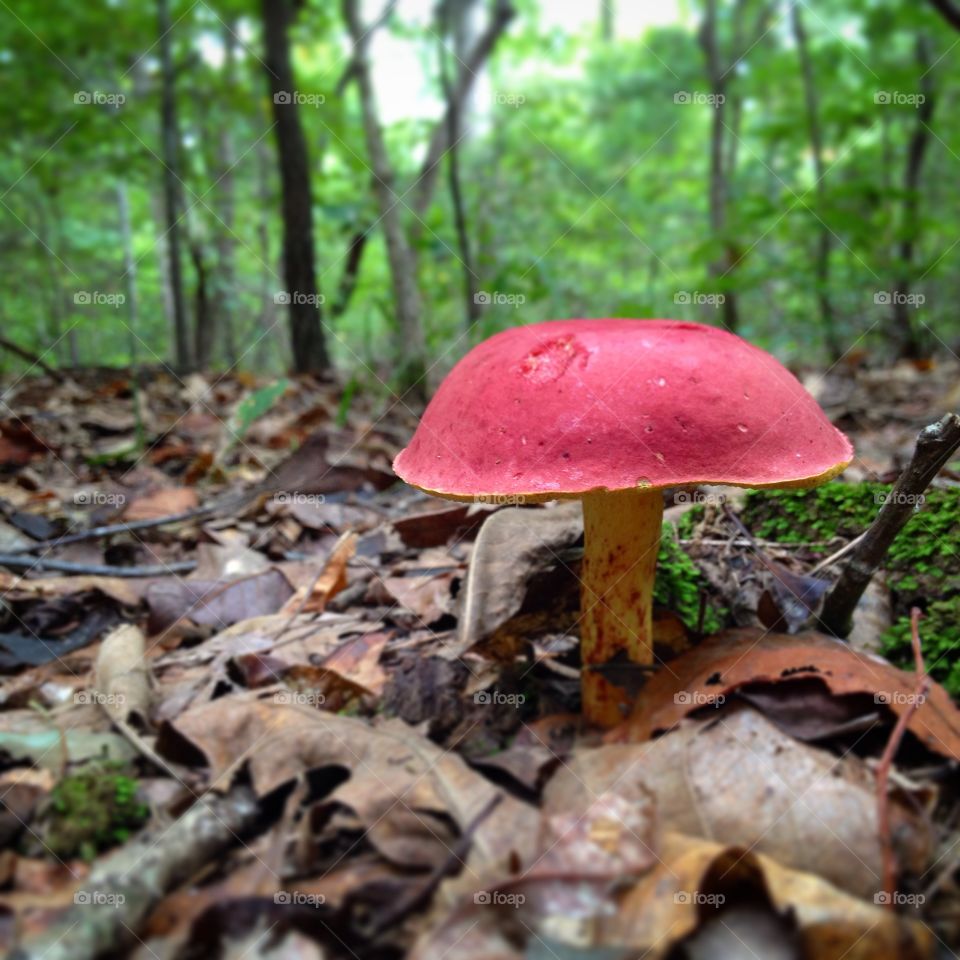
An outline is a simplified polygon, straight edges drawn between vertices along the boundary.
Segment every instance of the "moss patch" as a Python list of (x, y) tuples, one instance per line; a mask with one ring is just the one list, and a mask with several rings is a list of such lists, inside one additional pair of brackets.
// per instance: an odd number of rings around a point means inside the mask
[(700, 612), (701, 595), (705, 593), (708, 598), (704, 615), (704, 631), (709, 634), (722, 629), (727, 615), (726, 609), (718, 605), (712, 596), (709, 585), (694, 563), (678, 542), (678, 536), (688, 538), (696, 518), (694, 514), (699, 510), (702, 516), (702, 508), (695, 508), (682, 517), (676, 527), (671, 523), (664, 523), (660, 544), (654, 592), (654, 603), (674, 611), (689, 629), (697, 629)]
[[(883, 651), (892, 660), (907, 667), (911, 665), (909, 610), (918, 605), (927, 613), (920, 625), (927, 668), (954, 696), (960, 695), (960, 571), (960, 543), (956, 540), (960, 525), (960, 488), (929, 490), (924, 501), (892, 545), (885, 564), (895, 623), (882, 637)], [(754, 491), (749, 494), (741, 517), (756, 537), (784, 543), (823, 541), (838, 536), (848, 539), (860, 534), (873, 520), (891, 489), (890, 485), (833, 483), (811, 490)], [(825, 545), (810, 549), (826, 553), (834, 547)]]
[(93, 763), (63, 779), (53, 788), (43, 820), (42, 835), (45, 846), (56, 856), (63, 859), (78, 857), (91, 860), (102, 850), (123, 842), (148, 819), (150, 809), (137, 798), (138, 782), (122, 773), (122, 765), (114, 763)]

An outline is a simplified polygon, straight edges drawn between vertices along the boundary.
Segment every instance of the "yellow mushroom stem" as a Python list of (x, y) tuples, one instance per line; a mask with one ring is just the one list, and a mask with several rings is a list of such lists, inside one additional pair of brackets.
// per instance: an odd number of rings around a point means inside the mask
[(652, 613), (653, 592), (663, 513), (662, 491), (658, 489), (634, 489), (622, 491), (589, 493), (583, 497), (585, 549), (581, 578), (582, 707), (585, 718), (596, 725), (610, 727), (623, 720), (630, 708), (630, 695), (627, 690), (612, 683), (593, 668), (617, 658), (640, 664), (651, 664), (653, 660)]

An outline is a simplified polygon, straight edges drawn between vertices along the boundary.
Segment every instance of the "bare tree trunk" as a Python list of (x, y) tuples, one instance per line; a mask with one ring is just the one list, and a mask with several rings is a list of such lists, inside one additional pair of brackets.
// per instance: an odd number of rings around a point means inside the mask
[(294, 94), (296, 90), (291, 63), (289, 33), (294, 8), (291, 0), (262, 0), (262, 16), (264, 27), (266, 71), (275, 125), (282, 193), (284, 274), (286, 283), (294, 370), (299, 373), (325, 373), (330, 367), (322, 323), (322, 316), (316, 281), (310, 169), (308, 151)]
[(241, 343), (246, 345), (242, 357), (259, 369), (267, 367), (274, 348), (277, 319), (277, 309), (273, 295), (276, 285), (274, 280), (275, 272), (270, 265), (274, 260), (270, 242), (270, 211), (272, 203), (270, 184), (271, 163), (265, 141), (261, 140), (256, 147), (257, 167), (257, 205), (260, 212), (257, 227), (259, 258), (262, 263), (259, 287), (260, 309), (249, 328), (241, 336)]
[[(233, 167), (236, 161), (232, 127), (229, 122), (221, 122), (219, 144), (222, 167), (218, 180), (220, 200), (220, 218), (222, 222), (216, 241), (218, 266), (215, 309), (218, 315), (217, 327), (222, 341), (221, 347), (222, 353), (230, 367), (235, 367), (238, 358), (235, 334), (235, 313), (237, 301), (236, 291), (234, 226), (235, 220), (235, 182)], [(236, 48), (236, 20), (230, 19), (224, 24), (222, 34), (225, 54), (224, 65), (224, 80), (231, 88), (236, 82), (235, 56)]]
[(799, 2), (791, 7), (792, 29), (801, 66), (808, 129), (813, 159), (818, 216), (820, 223), (816, 254), (816, 291), (824, 337), (831, 362), (838, 361), (843, 352), (837, 333), (835, 315), (829, 293), (830, 275), (831, 232), (823, 219), (825, 212), (825, 166), (823, 158), (823, 139), (820, 121), (819, 101), (813, 68)]
[[(734, 288), (734, 276), (740, 266), (742, 254), (734, 238), (728, 235), (728, 218), (730, 183), (735, 171), (736, 145), (726, 146), (728, 124), (726, 119), (728, 93), (738, 63), (765, 34), (772, 5), (765, 0), (758, 5), (757, 19), (748, 35), (744, 36), (744, 26), (749, 0), (734, 0), (732, 12), (732, 51), (727, 59), (722, 55), (718, 23), (718, 0), (706, 0), (703, 19), (698, 39), (704, 54), (707, 78), (713, 100), (712, 107), (714, 111), (711, 130), (709, 188), (709, 213), (711, 233), (722, 250), (710, 265), (710, 276), (727, 287), (722, 309), (723, 323), (734, 332), (739, 326), (738, 294)], [(741, 108), (734, 97), (734, 125), (739, 126)]]
[(175, 96), (175, 71), (173, 61), (169, 0), (157, 0), (159, 40), (162, 79), (161, 88), (161, 121), (164, 197), (169, 276), (174, 325), (175, 364), (181, 372), (192, 368), (189, 332), (181, 264), (180, 219), (183, 209), (179, 160), (180, 139)]
[(127, 323), (129, 335), (130, 366), (135, 368), (138, 361), (138, 329), (139, 325), (137, 283), (137, 265), (133, 249), (132, 230), (127, 187), (123, 180), (117, 184), (116, 190), (124, 264), (123, 278), (126, 286), (126, 301)]
[[(477, 76), (492, 53), (500, 37), (506, 30), (516, 13), (510, 0), (496, 0), (490, 20), (465, 57), (460, 62), (451, 100), (461, 110), (469, 95)], [(414, 186), (410, 192), (412, 196), (411, 210), (414, 215), (410, 230), (411, 243), (415, 248), (422, 233), (424, 217), (432, 199), (444, 152), (449, 148), (448, 125), (445, 119), (434, 127), (426, 155)]]
[(401, 386), (408, 388), (419, 398), (425, 397), (426, 350), (421, 314), (421, 302), (416, 273), (416, 258), (404, 230), (401, 215), (401, 201), (394, 188), (395, 175), (387, 150), (377, 110), (368, 57), (368, 32), (361, 23), (358, 0), (343, 0), (343, 12), (354, 46), (354, 61), (356, 80), (359, 91), (366, 143), (374, 179), (374, 189), (380, 211), (391, 275), (396, 314), (404, 355), (398, 379)]
[(444, 39), (453, 41), (455, 58), (461, 63), (465, 56), (465, 20), (469, 15), (473, 0), (448, 0), (441, 8), (438, 36), (439, 70), (446, 103), (446, 121), (449, 146), (447, 153), (448, 183), (456, 230), (458, 251), (463, 273), (466, 326), (469, 330), (480, 318), (483, 309), (477, 298), (477, 275), (475, 270), (459, 169), (459, 144), (463, 130), (460, 104), (456, 101), (449, 71), (447, 54)]
[(605, 43), (612, 43), (615, 37), (615, 0), (600, 0), (600, 34), (601, 40)]
[[(717, 0), (707, 0), (704, 19), (699, 38), (705, 58), (713, 112), (710, 141), (709, 206), (710, 229), (715, 241), (721, 244), (723, 251), (710, 265), (710, 274), (716, 281), (724, 281), (732, 275), (736, 265), (727, 233), (728, 176), (725, 161), (727, 78), (730, 70), (721, 63), (717, 25)], [(737, 297), (733, 288), (725, 292), (722, 312), (724, 324), (733, 332), (739, 327)]]
[(914, 254), (920, 231), (919, 207), (921, 182), (924, 160), (931, 136), (929, 124), (934, 116), (935, 94), (931, 74), (932, 69), (929, 42), (922, 34), (916, 41), (916, 58), (920, 73), (920, 91), (924, 98), (918, 105), (915, 127), (909, 144), (904, 180), (904, 195), (901, 230), (901, 239), (898, 252), (899, 274), (894, 286), (892, 301), (892, 315), (895, 335), (901, 340), (900, 355), (909, 358), (919, 358), (924, 352), (924, 339), (914, 320), (914, 313), (908, 300), (910, 296)]

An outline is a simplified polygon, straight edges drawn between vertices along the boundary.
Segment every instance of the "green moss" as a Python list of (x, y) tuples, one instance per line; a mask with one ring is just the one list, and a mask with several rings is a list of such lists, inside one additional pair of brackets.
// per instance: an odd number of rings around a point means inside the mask
[(42, 823), (42, 836), (45, 846), (57, 857), (64, 859), (78, 856), (88, 860), (94, 859), (98, 852), (123, 842), (148, 819), (150, 809), (137, 798), (138, 784), (136, 780), (121, 773), (122, 765), (115, 763), (93, 763), (62, 779), (53, 789)]
[[(912, 665), (909, 613), (911, 606), (919, 606), (927, 612), (920, 624), (925, 660), (932, 675), (954, 695), (960, 695), (960, 554), (956, 540), (960, 526), (960, 488), (929, 490), (924, 501), (891, 546), (884, 567), (891, 593), (895, 623), (882, 637), (882, 650), (891, 659), (905, 666)], [(813, 490), (754, 491), (749, 494), (741, 518), (757, 538), (789, 543), (856, 537), (873, 521), (891, 487), (883, 484), (850, 484), (832, 483)], [(815, 549), (828, 552), (836, 547), (827, 544)]]
[(700, 612), (701, 594), (706, 593), (708, 598), (705, 610), (703, 630), (707, 633), (714, 633), (723, 627), (727, 612), (710, 599), (709, 585), (696, 566), (678, 542), (678, 535), (688, 536), (696, 519), (693, 515), (699, 510), (702, 516), (702, 508), (695, 508), (682, 517), (677, 527), (668, 522), (664, 524), (659, 552), (654, 595), (655, 603), (674, 611), (689, 629), (697, 629)]

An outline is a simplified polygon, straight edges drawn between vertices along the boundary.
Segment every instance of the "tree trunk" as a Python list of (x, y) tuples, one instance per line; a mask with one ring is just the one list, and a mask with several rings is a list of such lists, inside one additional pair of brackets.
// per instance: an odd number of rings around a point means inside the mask
[(397, 378), (400, 385), (410, 390), (419, 399), (425, 397), (426, 349), (421, 316), (421, 302), (416, 273), (416, 259), (403, 227), (401, 216), (401, 200), (394, 187), (395, 175), (387, 150), (377, 110), (368, 58), (368, 32), (361, 23), (357, 0), (343, 0), (344, 17), (353, 41), (356, 82), (359, 90), (364, 131), (387, 250), (398, 328), (402, 339), (403, 357)]
[(918, 358), (924, 354), (924, 338), (914, 319), (915, 311), (908, 301), (910, 297), (914, 255), (920, 232), (919, 206), (921, 182), (924, 160), (931, 136), (929, 125), (933, 116), (935, 103), (929, 42), (925, 36), (918, 36), (916, 44), (916, 57), (921, 76), (919, 86), (924, 99), (918, 106), (915, 127), (909, 144), (904, 180), (904, 198), (898, 260), (899, 275), (895, 283), (892, 298), (892, 314), (895, 336), (901, 341), (900, 356), (908, 358)]
[(135, 368), (138, 361), (138, 330), (139, 324), (137, 286), (137, 263), (133, 249), (131, 220), (127, 187), (125, 181), (119, 181), (116, 188), (119, 221), (120, 221), (124, 268), (123, 278), (126, 286), (126, 306), (130, 360), (130, 367)]
[(600, 34), (601, 40), (605, 43), (612, 43), (615, 37), (615, 0), (600, 0)]
[(183, 284), (181, 257), (180, 217), (183, 209), (179, 160), (180, 139), (175, 96), (175, 71), (173, 61), (169, 0), (157, 0), (159, 40), (161, 67), (161, 119), (162, 153), (164, 169), (163, 187), (168, 255), (168, 266), (174, 325), (175, 365), (182, 372), (192, 368), (188, 321)]
[(438, 34), (439, 70), (446, 103), (446, 122), (449, 147), (447, 153), (448, 184), (453, 212), (459, 256), (463, 273), (465, 314), (466, 326), (469, 331), (480, 318), (483, 309), (477, 298), (477, 276), (474, 265), (465, 205), (461, 185), (459, 165), (459, 143), (463, 133), (461, 106), (455, 98), (449, 70), (445, 39), (452, 40), (456, 59), (462, 63), (465, 56), (465, 20), (469, 16), (472, 0), (447, 0), (442, 11)]
[[(219, 137), (219, 154), (222, 164), (218, 179), (221, 228), (217, 233), (216, 245), (217, 257), (217, 271), (214, 285), (216, 301), (213, 308), (217, 315), (216, 327), (220, 341), (220, 352), (232, 369), (238, 362), (235, 328), (236, 293), (234, 224), (235, 220), (235, 180), (233, 170), (236, 161), (232, 127), (228, 118), (221, 117)], [(225, 54), (224, 65), (224, 81), (230, 88), (236, 84), (235, 54), (236, 50), (236, 22), (232, 19), (224, 24), (222, 34)]]
[(812, 154), (815, 179), (815, 192), (819, 225), (816, 255), (816, 291), (824, 337), (831, 363), (839, 360), (843, 352), (837, 332), (835, 315), (829, 293), (832, 238), (829, 227), (823, 219), (825, 212), (825, 165), (823, 159), (823, 139), (820, 121), (819, 101), (813, 67), (799, 3), (791, 6), (792, 29), (797, 48), (803, 83), (807, 122)]
[(316, 280), (309, 156), (296, 101), (288, 32), (294, 9), (291, 0), (262, 0), (265, 47), (265, 63), (278, 147), (283, 219), (283, 256), (294, 370), (299, 373), (323, 373), (330, 369)]
[[(706, 62), (708, 84), (714, 101), (710, 143), (709, 198), (709, 218), (712, 237), (722, 248), (722, 253), (714, 259), (709, 268), (711, 277), (720, 283), (731, 277), (736, 267), (736, 257), (726, 233), (727, 228), (728, 172), (724, 161), (725, 153), (727, 77), (730, 71), (722, 66), (717, 28), (717, 0), (707, 0), (704, 19), (699, 38)], [(729, 330), (736, 331), (739, 325), (738, 306), (735, 292), (730, 288), (725, 293), (722, 309), (723, 322)]]

